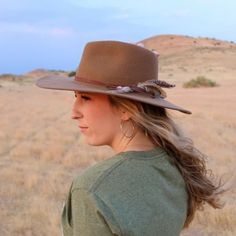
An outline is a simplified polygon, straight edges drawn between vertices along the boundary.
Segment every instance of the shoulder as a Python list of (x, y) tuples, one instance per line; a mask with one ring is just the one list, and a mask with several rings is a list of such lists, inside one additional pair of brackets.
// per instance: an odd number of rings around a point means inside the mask
[(171, 164), (170, 158), (166, 152), (162, 149), (156, 153), (150, 152), (140, 152), (132, 151), (125, 153), (118, 154), (104, 161), (99, 162), (83, 171), (83, 172), (74, 179), (72, 186), (72, 190), (77, 188), (81, 189), (85, 189), (90, 192), (95, 192), (106, 195), (112, 190), (114, 192), (119, 190), (120, 188), (123, 193), (124, 188), (138, 187), (134, 185), (140, 186), (146, 182), (152, 183), (154, 186), (166, 184), (184, 185), (183, 180), (179, 172), (175, 166)]
[[(146, 192), (150, 192), (160, 199), (168, 192), (174, 191), (178, 196), (177, 192), (185, 193), (185, 183), (180, 173), (174, 164), (172, 164), (171, 159), (165, 151), (161, 150), (157, 155), (146, 155), (141, 152), (131, 152), (124, 154), (123, 158), (118, 162), (102, 173), (93, 185), (90, 190), (95, 193), (103, 199), (107, 198), (120, 200), (122, 201), (132, 196), (132, 199), (137, 197), (137, 195), (146, 196)], [(166, 192), (163, 194), (163, 189)]]
[(72, 190), (77, 189), (83, 189), (88, 191), (89, 192), (93, 189), (96, 184), (107, 176), (109, 172), (113, 170), (123, 162), (124, 160), (120, 155), (116, 155), (106, 160), (102, 161), (101, 161), (92, 166), (91, 166), (86, 169), (80, 174), (75, 177), (72, 184)]
[(111, 191), (115, 194), (120, 194), (132, 189), (136, 192), (138, 188), (142, 188), (143, 190), (152, 186), (163, 188), (163, 187), (168, 188), (176, 187), (177, 189), (181, 188), (181, 189), (185, 188), (185, 184), (181, 175), (176, 167), (172, 164), (168, 155), (163, 149), (158, 149), (158, 152), (149, 152), (131, 151), (115, 155), (109, 159), (100, 162), (88, 168), (81, 174), (74, 179), (72, 188), (74, 189), (78, 188), (85, 189), (90, 192), (96, 192), (96, 194), (107, 196), (111, 195)]
[[(178, 230), (179, 225), (181, 226), (186, 216), (187, 202), (187, 195), (184, 181), (177, 168), (171, 164), (169, 157), (165, 151), (161, 151), (156, 155), (144, 155), (144, 153), (130, 152), (120, 156), (119, 155), (105, 161), (98, 163), (87, 170), (74, 181), (73, 188), (78, 190), (82, 188), (85, 189), (99, 211), (104, 217), (117, 225), (125, 231), (124, 227), (130, 228), (127, 222), (135, 226), (136, 230), (143, 230), (147, 233), (151, 226), (152, 232), (156, 232), (158, 225), (163, 225), (163, 230), (167, 229), (165, 223), (167, 218)], [(150, 218), (155, 219), (153, 224), (150, 225)], [(149, 225), (147, 229), (142, 225)]]

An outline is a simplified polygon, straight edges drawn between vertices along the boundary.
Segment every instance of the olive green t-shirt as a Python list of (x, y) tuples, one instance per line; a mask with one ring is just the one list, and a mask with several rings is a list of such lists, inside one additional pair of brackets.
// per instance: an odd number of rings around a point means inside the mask
[(73, 181), (61, 217), (62, 229), (65, 236), (109, 236), (113, 235), (126, 236), (175, 236), (179, 235), (185, 221), (187, 212), (187, 196), (186, 187), (182, 177), (177, 168), (171, 163), (170, 158), (162, 148), (157, 148), (147, 151), (129, 151), (117, 154), (109, 159), (100, 162), (88, 168)]

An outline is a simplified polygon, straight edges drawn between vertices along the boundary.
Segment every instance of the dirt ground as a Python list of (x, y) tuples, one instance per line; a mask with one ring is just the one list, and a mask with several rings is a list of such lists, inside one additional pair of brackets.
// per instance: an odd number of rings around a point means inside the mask
[[(89, 148), (85, 145), (75, 123), (70, 118), (70, 111), (74, 97), (71, 92), (65, 92), (39, 89), (31, 83), (22, 83), (2, 81), (0, 89), (0, 177), (1, 181), (0, 190), (0, 235), (8, 236), (31, 235), (39, 236), (60, 235), (60, 216), (62, 205), (73, 178), (85, 168), (101, 160), (108, 158), (112, 155), (112, 151), (106, 147), (96, 147)], [(168, 99), (192, 111), (193, 115), (187, 115), (177, 112), (171, 112), (174, 119), (179, 123), (186, 134), (193, 139), (196, 146), (208, 156), (207, 165), (217, 175), (222, 176), (227, 182), (226, 187), (230, 188), (221, 199), (226, 203), (222, 210), (214, 210), (207, 206), (204, 211), (198, 213), (194, 221), (187, 230), (183, 231), (182, 236), (199, 236), (210, 235), (231, 236), (236, 235), (236, 202), (235, 198), (236, 188), (236, 178), (235, 174), (236, 164), (235, 158), (236, 148), (236, 80), (232, 75), (225, 79), (215, 77), (220, 86), (211, 88), (184, 89), (181, 83), (188, 78), (177, 72), (175, 78), (168, 78), (168, 73), (159, 74), (165, 79), (176, 82), (177, 87), (167, 90)]]

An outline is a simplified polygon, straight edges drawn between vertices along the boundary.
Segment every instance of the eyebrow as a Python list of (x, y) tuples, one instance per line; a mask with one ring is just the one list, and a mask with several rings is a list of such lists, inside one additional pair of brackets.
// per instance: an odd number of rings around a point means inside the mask
[(75, 94), (79, 94), (82, 95), (80, 94), (91, 96), (91, 93), (79, 91), (74, 91)]

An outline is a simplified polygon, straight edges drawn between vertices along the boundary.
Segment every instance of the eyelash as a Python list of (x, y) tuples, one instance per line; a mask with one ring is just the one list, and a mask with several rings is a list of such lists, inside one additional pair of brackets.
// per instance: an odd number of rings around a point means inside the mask
[(81, 98), (86, 100), (90, 100), (90, 97), (82, 95), (81, 94)]
[[(81, 95), (81, 98), (87, 100), (91, 100), (91, 98), (87, 96), (83, 95)], [(76, 93), (75, 95), (76, 99), (78, 95)]]

